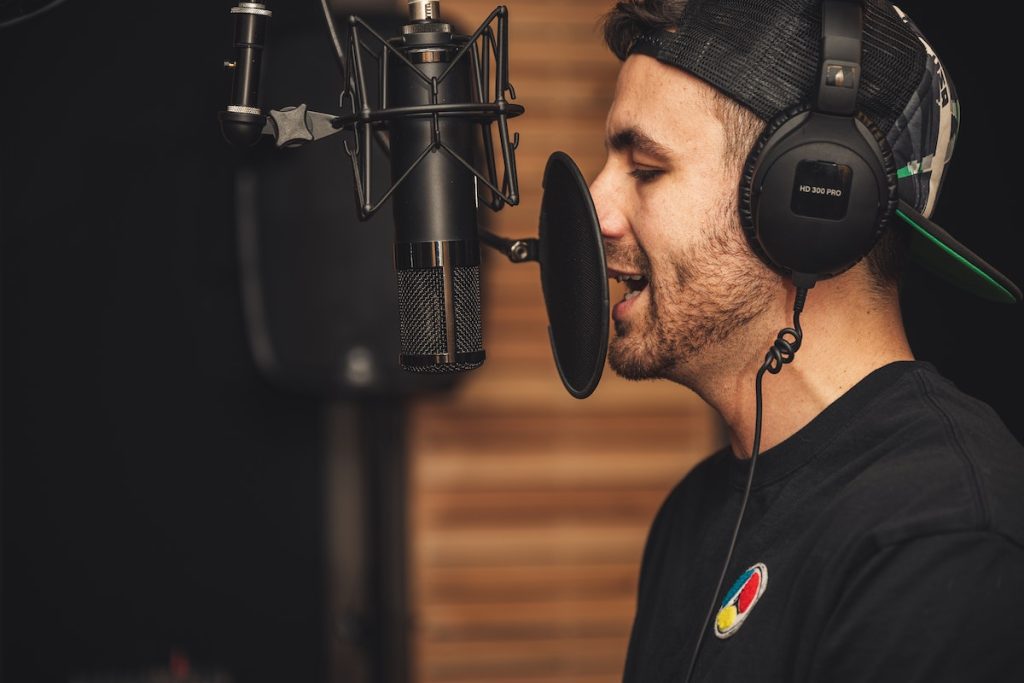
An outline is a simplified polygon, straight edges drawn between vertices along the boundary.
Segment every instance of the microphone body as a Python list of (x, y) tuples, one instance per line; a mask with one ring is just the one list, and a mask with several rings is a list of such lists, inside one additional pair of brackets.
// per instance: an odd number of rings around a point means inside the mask
[[(398, 283), (401, 335), (400, 362), (404, 370), (429, 373), (459, 372), (479, 367), (485, 359), (482, 336), (480, 280), (480, 252), (477, 224), (477, 188), (475, 174), (452, 155), (453, 151), (470, 165), (474, 157), (476, 124), (465, 117), (410, 114), (389, 122), (392, 178), (396, 185), (392, 199), (396, 230), (395, 264)], [(473, 102), (472, 61), (464, 56), (445, 74), (459, 47), (452, 39), (452, 27), (442, 23), (422, 22), (405, 25), (399, 50), (417, 71), (398, 58), (389, 59), (385, 91), (389, 108)]]

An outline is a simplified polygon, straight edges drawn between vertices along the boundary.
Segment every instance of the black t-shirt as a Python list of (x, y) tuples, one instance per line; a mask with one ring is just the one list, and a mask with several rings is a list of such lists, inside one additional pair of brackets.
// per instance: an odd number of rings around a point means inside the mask
[[(895, 362), (871, 373), (790, 438), (759, 455), (746, 514), (713, 620), (727, 637), (716, 636), (714, 623), (708, 623), (693, 681), (845, 682), (850, 681), (1024, 681), (1024, 451), (990, 407), (962, 393), (925, 361)], [(725, 449), (699, 464), (668, 496), (652, 526), (643, 558), (636, 615), (624, 675), (626, 683), (683, 682), (718, 577), (739, 508), (749, 464)]]

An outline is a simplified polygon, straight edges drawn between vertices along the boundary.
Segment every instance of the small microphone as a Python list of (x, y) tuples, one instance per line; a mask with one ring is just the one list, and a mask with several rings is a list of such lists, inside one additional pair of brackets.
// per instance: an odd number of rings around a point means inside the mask
[(470, 105), (478, 102), (473, 93), (473, 62), (466, 57), (452, 63), (461, 46), (453, 39), (453, 27), (440, 21), (437, 0), (409, 0), (411, 22), (402, 28), (402, 35), (392, 43), (405, 60), (390, 58), (385, 83), (386, 107), (406, 111), (389, 122), (394, 217), (396, 226), (395, 255), (400, 315), (400, 363), (404, 370), (426, 373), (460, 372), (481, 366), (485, 358), (482, 335), (480, 279), (480, 252), (477, 223), (477, 182), (472, 166), (478, 124), (466, 117), (417, 113), (415, 108), (436, 105)]
[(233, 76), (230, 102), (226, 110), (219, 113), (222, 133), (226, 140), (234, 146), (247, 147), (256, 143), (263, 131), (267, 119), (259, 107), (259, 90), (262, 56), (268, 23), (272, 13), (264, 4), (252, 2), (241, 2), (230, 10), (235, 19), (234, 43), (235, 59), (224, 62), (224, 66), (231, 71)]

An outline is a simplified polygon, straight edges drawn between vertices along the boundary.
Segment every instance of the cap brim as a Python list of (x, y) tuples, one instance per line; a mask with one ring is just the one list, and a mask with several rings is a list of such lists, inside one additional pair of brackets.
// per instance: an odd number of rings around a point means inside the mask
[(921, 214), (901, 199), (895, 213), (912, 228), (912, 236), (910, 248), (912, 258), (927, 269), (957, 286), (985, 299), (1005, 303), (1016, 303), (1022, 300), (1021, 290), (1008, 278), (961, 244), (942, 228)]

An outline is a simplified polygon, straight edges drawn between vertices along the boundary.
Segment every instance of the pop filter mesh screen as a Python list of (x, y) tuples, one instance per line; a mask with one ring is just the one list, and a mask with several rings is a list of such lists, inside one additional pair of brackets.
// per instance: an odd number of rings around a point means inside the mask
[(585, 398), (593, 392), (601, 377), (607, 351), (609, 320), (609, 296), (606, 267), (599, 225), (587, 184), (572, 159), (562, 152), (556, 152), (548, 159), (543, 182), (544, 191), (539, 224), (539, 244), (542, 287), (549, 320), (549, 333), (556, 365), (565, 387), (575, 398)]

